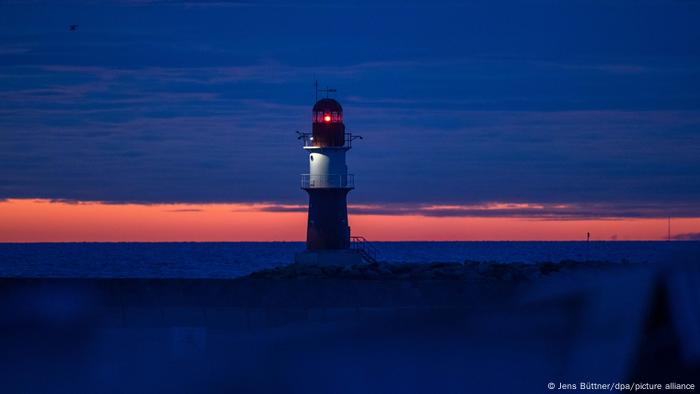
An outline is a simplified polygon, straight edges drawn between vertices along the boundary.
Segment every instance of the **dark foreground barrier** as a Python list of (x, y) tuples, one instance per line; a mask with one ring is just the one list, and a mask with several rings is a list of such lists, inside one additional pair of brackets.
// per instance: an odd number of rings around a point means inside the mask
[(523, 267), (441, 264), (405, 267), (387, 265), (340, 270), (321, 267), (294, 266), (270, 270), (239, 279), (0, 279), (1, 373), (3, 392), (335, 392), (547, 392), (547, 384), (614, 383), (692, 383), (700, 373), (700, 330), (693, 331), (700, 312), (692, 307), (700, 298), (697, 265), (665, 268), (591, 265), (530, 265)]

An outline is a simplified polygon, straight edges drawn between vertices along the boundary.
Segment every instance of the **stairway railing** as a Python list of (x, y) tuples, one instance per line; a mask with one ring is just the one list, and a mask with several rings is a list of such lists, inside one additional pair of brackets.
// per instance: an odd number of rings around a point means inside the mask
[(365, 260), (371, 263), (378, 263), (377, 257), (379, 253), (377, 248), (368, 241), (365, 237), (361, 236), (350, 236), (351, 245), (351, 249), (358, 250)]

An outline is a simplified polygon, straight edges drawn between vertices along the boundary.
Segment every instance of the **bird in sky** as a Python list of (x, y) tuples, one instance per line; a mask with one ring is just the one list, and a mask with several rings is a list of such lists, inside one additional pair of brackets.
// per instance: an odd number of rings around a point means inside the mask
[(72, 31), (76, 31), (78, 26), (77, 24), (71, 24), (73, 25), (69, 25), (69, 30)]

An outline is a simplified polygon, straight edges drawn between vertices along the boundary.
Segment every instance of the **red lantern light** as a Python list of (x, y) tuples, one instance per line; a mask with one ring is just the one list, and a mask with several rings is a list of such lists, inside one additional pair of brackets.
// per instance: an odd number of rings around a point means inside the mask
[(329, 114), (325, 114), (324, 118), (323, 119), (326, 123), (330, 123), (331, 121), (331, 115)]

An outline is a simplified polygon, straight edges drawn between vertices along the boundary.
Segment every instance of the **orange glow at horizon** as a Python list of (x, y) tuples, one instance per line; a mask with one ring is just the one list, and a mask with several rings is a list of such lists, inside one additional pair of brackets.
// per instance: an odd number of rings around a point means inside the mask
[[(306, 212), (265, 212), (266, 204), (109, 204), (97, 202), (54, 202), (46, 200), (13, 199), (0, 202), (0, 242), (126, 242), (131, 241), (154, 242), (183, 241), (304, 241), (306, 233)], [(586, 232), (591, 232), (591, 240), (658, 240), (666, 238), (667, 219), (663, 218), (643, 219), (624, 219), (546, 220), (506, 217), (439, 217), (416, 215), (387, 215), (363, 214), (349, 216), (353, 234), (362, 235), (373, 241), (417, 241), (422, 240), (445, 241), (494, 240), (584, 240)], [(700, 218), (677, 218), (672, 221), (672, 234), (700, 232)]]

